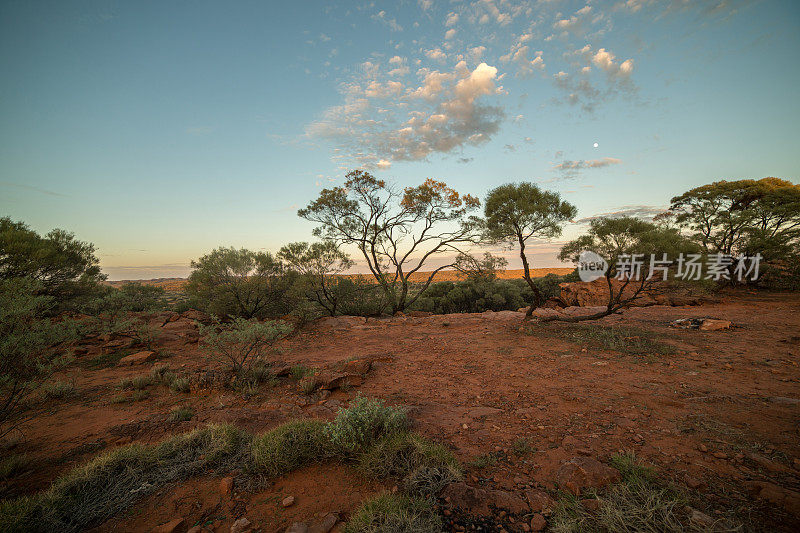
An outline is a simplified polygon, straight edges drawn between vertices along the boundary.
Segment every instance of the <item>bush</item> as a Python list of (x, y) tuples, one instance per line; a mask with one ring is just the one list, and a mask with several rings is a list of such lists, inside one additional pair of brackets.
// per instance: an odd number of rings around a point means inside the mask
[(43, 391), (45, 398), (52, 399), (64, 399), (75, 395), (77, 391), (73, 383), (72, 382), (68, 382), (56, 380), (50, 383), (48, 383), (44, 386)]
[(276, 477), (287, 473), (310, 462), (327, 460), (335, 456), (335, 450), (327, 436), (325, 429), (327, 425), (323, 420), (300, 420), (289, 422), (277, 427), (263, 435), (255, 438), (252, 444), (252, 455), (256, 470), (270, 477)]
[(48, 296), (46, 311), (53, 314), (66, 310), (74, 310), (95, 294), (99, 282), (106, 278), (100, 271), (99, 262), (92, 244), (76, 240), (73, 234), (57, 229), (42, 237), (22, 222), (15, 222), (3, 216), (0, 220), (0, 282), (25, 279), (36, 281), (35, 296)]
[(55, 322), (41, 316), (51, 307), (51, 298), (40, 294), (41, 284), (32, 280), (20, 278), (0, 281), (0, 406), (0, 437), (4, 436), (21, 422), (20, 418), (24, 401), (48, 376), (57, 362), (57, 344), (75, 339), (76, 331), (74, 322), (66, 320)]
[(415, 496), (434, 496), (447, 485), (460, 479), (463, 475), (460, 466), (449, 450), (431, 442), (419, 435), (406, 432), (399, 432), (383, 437), (359, 457), (359, 470), (370, 478), (382, 479), (392, 477), (400, 479), (405, 492)]
[(406, 431), (411, 424), (404, 409), (385, 406), (381, 400), (375, 399), (370, 399), (358, 396), (347, 409), (341, 408), (338, 412), (336, 417), (326, 429), (327, 434), (333, 444), (348, 454), (355, 454), (363, 451), (381, 437), (392, 433)]
[(299, 274), (287, 269), (282, 262), (266, 252), (253, 252), (245, 249), (219, 248), (191, 263), (193, 270), (189, 277), (186, 292), (191, 302), (203, 311), (223, 317), (260, 318), (272, 318), (286, 315), (296, 308), (303, 298), (297, 285)]
[(155, 445), (129, 445), (100, 456), (56, 479), (50, 489), (33, 497), (5, 501), (0, 504), (0, 530), (7, 532), (77, 532), (97, 526), (138, 500), (171, 482), (180, 481), (215, 468), (230, 468), (240, 462), (248, 441), (247, 436), (231, 426), (211, 426), (174, 437)]
[(218, 323), (208, 326), (201, 326), (201, 332), (203, 339), (212, 357), (226, 364), (234, 374), (239, 374), (255, 364), (262, 363), (268, 349), (273, 343), (289, 334), (292, 329), (290, 325), (279, 321), (272, 321), (260, 322), (256, 319), (248, 320), (241, 318), (236, 318), (229, 324), (223, 326)]
[(362, 504), (345, 527), (345, 533), (439, 533), (444, 529), (441, 517), (437, 514), (431, 501), (394, 494), (383, 494)]
[(176, 422), (189, 421), (194, 415), (194, 411), (190, 407), (178, 406), (174, 406), (171, 411), (168, 420), (171, 422)]

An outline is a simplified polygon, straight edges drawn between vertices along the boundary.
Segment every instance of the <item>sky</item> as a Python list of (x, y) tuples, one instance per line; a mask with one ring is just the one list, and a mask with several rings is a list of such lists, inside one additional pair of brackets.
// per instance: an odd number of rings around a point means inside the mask
[(102, 268), (111, 280), (187, 276), (190, 262), (221, 245), (276, 252), (283, 243), (312, 239), (313, 224), (295, 215), (325, 188), (341, 185), (348, 170), (363, 168), (400, 187), (416, 185), (430, 177), (480, 198), (501, 183), (529, 181), (556, 192), (578, 207), (578, 216), (555, 241), (535, 243), (532, 250), (533, 267), (557, 266), (558, 245), (579, 235), (592, 215), (631, 213), (646, 217), (665, 209), (673, 195), (712, 181), (776, 176), (799, 183), (800, 155), (800, 2), (731, 0), (614, 0), (610, 1), (518, 0), (346, 2), (188, 1), (153, 2), (0, 0), (0, 215), (23, 221), (39, 232), (61, 227), (96, 245)]

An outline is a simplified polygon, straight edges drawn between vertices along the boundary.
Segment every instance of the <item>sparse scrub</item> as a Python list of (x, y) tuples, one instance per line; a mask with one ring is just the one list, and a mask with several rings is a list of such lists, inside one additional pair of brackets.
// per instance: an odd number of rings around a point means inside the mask
[(182, 480), (214, 468), (228, 468), (239, 463), (248, 441), (247, 435), (230, 426), (211, 426), (171, 438), (155, 445), (129, 445), (102, 455), (59, 477), (48, 490), (33, 497), (5, 501), (0, 504), (0, 530), (8, 532), (76, 532), (99, 525), (136, 501), (169, 483)]
[(448, 449), (431, 442), (419, 435), (407, 432), (388, 434), (378, 441), (359, 457), (359, 471), (369, 477), (379, 479), (393, 477), (401, 480), (406, 493), (416, 496), (433, 496), (448, 484), (461, 478), (462, 474), (460, 466)]
[(642, 532), (664, 532), (705, 531), (710, 529), (690, 522), (686, 506), (686, 502), (682, 496), (659, 481), (652, 469), (641, 464), (636, 457), (631, 454), (614, 455), (610, 463), (622, 473), (622, 481), (597, 494), (599, 509), (593, 513), (584, 508), (578, 499), (568, 494), (563, 495), (551, 520), (551, 530), (556, 533), (621, 531)]
[(194, 415), (194, 411), (190, 407), (182, 406), (175, 406), (171, 411), (168, 420), (171, 422), (176, 422), (189, 421)]
[(262, 363), (272, 344), (290, 333), (292, 329), (290, 325), (279, 321), (270, 321), (262, 322), (240, 318), (236, 318), (229, 324), (223, 326), (218, 323), (208, 326), (201, 327), (201, 333), (204, 337), (204, 341), (212, 357), (226, 364), (233, 374), (237, 374), (255, 364)]
[(345, 533), (438, 533), (444, 529), (441, 517), (437, 514), (431, 501), (426, 499), (416, 498), (395, 494), (383, 494), (362, 504), (345, 527)]
[(75, 383), (57, 380), (44, 385), (42, 393), (46, 399), (65, 399), (73, 396), (77, 394), (77, 390), (74, 384)]
[(525, 332), (530, 335), (541, 335), (561, 338), (580, 344), (585, 344), (598, 348), (620, 352), (625, 354), (645, 356), (656, 355), (671, 355), (676, 353), (677, 349), (672, 345), (661, 340), (661, 335), (648, 330), (638, 328), (614, 326), (608, 327), (596, 325), (578, 324), (559, 325), (553, 324), (541, 324), (526, 328)]
[(282, 475), (312, 461), (319, 461), (329, 459), (335, 456), (336, 452), (326, 433), (327, 424), (320, 420), (300, 420), (289, 422), (277, 427), (263, 435), (257, 437), (253, 440), (252, 447), (253, 461), (257, 470), (271, 477)]
[(326, 429), (331, 442), (348, 453), (360, 452), (384, 435), (405, 431), (409, 428), (410, 422), (404, 409), (385, 406), (381, 400), (375, 399), (370, 399), (358, 396), (353, 402), (349, 408), (339, 410), (336, 417)]
[(309, 375), (313, 375), (315, 372), (315, 370), (302, 364), (298, 364), (291, 367), (289, 375), (294, 380), (298, 381)]
[(497, 464), (498, 460), (497, 456), (491, 453), (488, 453), (477, 456), (468, 463), (470, 467), (477, 469), (482, 469), (488, 467), (493, 466)]
[(174, 392), (189, 393), (191, 389), (191, 384), (189, 379), (185, 377), (175, 377), (169, 384), (169, 388)]
[(529, 440), (525, 438), (518, 438), (512, 445), (512, 449), (515, 454), (519, 456), (523, 456), (531, 454), (535, 451)]
[(30, 464), (30, 459), (25, 455), (12, 453), (0, 460), (0, 481), (4, 481), (14, 477), (15, 476), (26, 469)]
[(123, 389), (132, 390), (142, 390), (147, 388), (155, 383), (155, 381), (151, 375), (142, 375), (128, 378), (124, 378), (120, 381), (119, 388)]
[(118, 404), (141, 401), (148, 398), (150, 394), (148, 390), (135, 390), (131, 395), (124, 394), (120, 394), (115, 396), (111, 398), (110, 403), (113, 404)]

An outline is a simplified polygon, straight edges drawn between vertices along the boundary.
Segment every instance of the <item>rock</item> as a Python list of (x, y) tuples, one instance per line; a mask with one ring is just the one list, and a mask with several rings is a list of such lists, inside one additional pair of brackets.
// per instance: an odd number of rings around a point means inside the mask
[(248, 519), (243, 517), (237, 520), (232, 524), (230, 529), (230, 533), (242, 533), (248, 531), (251, 527), (251, 523)]
[(696, 509), (691, 509), (689, 521), (692, 523), (703, 528), (711, 528), (714, 524), (714, 519), (702, 512)]
[(294, 504), (295, 502), (295, 497), (290, 495), (291, 496), (288, 496), (282, 500), (282, 506), (285, 508), (290, 506)]
[(184, 519), (179, 517), (168, 522), (155, 527), (151, 531), (151, 533), (175, 533), (184, 523)]
[(512, 493), (499, 490), (495, 490), (488, 493), (491, 499), (491, 503), (498, 509), (504, 509), (514, 514), (526, 513), (529, 511), (528, 506), (523, 499)]
[(465, 511), (471, 514), (483, 516), (489, 516), (491, 512), (488, 506), (489, 493), (486, 490), (472, 487), (463, 482), (456, 482), (449, 485), (442, 491), (442, 497), (449, 501), (451, 506)]
[[(590, 282), (571, 282), (559, 284), (560, 291), (559, 298), (562, 302), (568, 306), (590, 307), (591, 306), (607, 306), (609, 299), (608, 283), (604, 277)], [(634, 305), (639, 306), (654, 305), (656, 302), (650, 295), (642, 294), (634, 301)], [(633, 295), (635, 291), (634, 284), (629, 284), (625, 289), (623, 293), (623, 298), (627, 298)], [(623, 285), (620, 280), (612, 280), (616, 295)]]
[(620, 473), (616, 469), (609, 467), (590, 457), (575, 457), (561, 465), (556, 475), (556, 480), (561, 487), (576, 495), (580, 495), (581, 490), (588, 488), (600, 488), (620, 480)]
[(796, 517), (800, 517), (800, 492), (784, 488), (770, 482), (756, 481), (746, 483), (746, 484), (751, 493), (757, 497), (768, 501), (783, 508)]
[(220, 495), (224, 497), (230, 495), (233, 487), (234, 481), (233, 477), (226, 477), (221, 479), (219, 486)]
[(702, 331), (715, 331), (729, 329), (732, 327), (732, 323), (730, 321), (713, 319), (704, 319), (702, 324), (698, 327)]
[(285, 530), (285, 533), (307, 533), (310, 531), (308, 526), (304, 523), (294, 523)]
[(197, 525), (195, 526), (194, 526), (187, 531), (187, 533), (202, 533), (205, 531), (202, 526)]
[(547, 527), (547, 522), (544, 516), (539, 513), (535, 513), (531, 519), (530, 523), (530, 527), (531, 531), (536, 532), (542, 531)]
[(372, 366), (372, 362), (371, 359), (365, 358), (359, 358), (346, 361), (344, 363), (342, 366), (342, 372), (346, 374), (354, 374), (363, 375), (369, 372)]
[(339, 520), (339, 515), (335, 513), (329, 513), (319, 522), (314, 524), (308, 529), (308, 533), (329, 533), (334, 527)]
[(358, 374), (336, 374), (322, 373), (316, 376), (316, 380), (319, 387), (324, 390), (334, 390), (342, 387), (343, 386), (356, 387), (362, 385), (364, 381), (362, 376)]
[(690, 488), (695, 490), (703, 488), (706, 484), (704, 482), (686, 474), (685, 479), (686, 485)]
[(155, 352), (151, 351), (142, 351), (134, 354), (123, 357), (118, 363), (118, 366), (132, 366), (142, 364), (151, 361), (155, 359)]
[(525, 496), (528, 501), (531, 511), (545, 514), (549, 514), (556, 507), (556, 502), (544, 491), (533, 489), (525, 490)]

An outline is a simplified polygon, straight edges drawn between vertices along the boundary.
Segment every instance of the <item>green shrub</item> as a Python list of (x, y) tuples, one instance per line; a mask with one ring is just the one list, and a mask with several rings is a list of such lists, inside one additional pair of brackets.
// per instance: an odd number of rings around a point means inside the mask
[(260, 322), (256, 319), (248, 320), (241, 318), (236, 318), (230, 323), (223, 326), (218, 323), (208, 326), (201, 326), (203, 341), (212, 357), (228, 366), (232, 373), (237, 374), (255, 364), (263, 363), (268, 350), (273, 343), (289, 334), (292, 330), (291, 326), (283, 322), (277, 321)]
[(327, 425), (323, 420), (299, 420), (286, 423), (254, 439), (252, 445), (252, 457), (256, 469), (270, 477), (280, 476), (312, 461), (322, 461), (332, 458), (335, 454), (335, 450), (328, 438), (325, 430)]
[(132, 444), (106, 453), (59, 477), (48, 490), (33, 497), (4, 501), (0, 507), (0, 530), (7, 532), (77, 532), (97, 526), (143, 497), (172, 482), (180, 481), (215, 468), (229, 469), (240, 462), (248, 441), (247, 436), (231, 426), (210, 426), (151, 445)]
[(439, 533), (444, 529), (441, 518), (435, 511), (432, 501), (395, 494), (383, 494), (362, 504), (345, 527), (345, 533)]
[(191, 384), (189, 379), (185, 377), (175, 377), (169, 384), (170, 389), (174, 392), (189, 393), (191, 389)]
[(362, 451), (381, 437), (397, 432), (406, 431), (411, 424), (404, 409), (385, 406), (381, 400), (375, 399), (368, 399), (358, 395), (349, 408), (343, 408), (339, 410), (336, 417), (325, 429), (332, 443), (347, 453), (357, 453)]
[(180, 406), (175, 406), (171, 411), (168, 420), (171, 422), (176, 422), (189, 421), (194, 415), (194, 411), (190, 407)]
[(370, 478), (382, 479), (391, 477), (401, 479), (405, 492), (415, 496), (434, 496), (446, 486), (462, 477), (462, 470), (450, 451), (440, 445), (435, 444), (419, 435), (407, 432), (400, 432), (387, 435), (378, 441), (361, 455), (358, 460), (360, 471)]
[(142, 390), (156, 383), (151, 375), (142, 375), (129, 378), (124, 378), (120, 380), (119, 388), (123, 389)]
[(0, 281), (0, 406), (0, 438), (12, 430), (21, 420), (25, 400), (51, 373), (58, 360), (58, 347), (60, 343), (75, 340), (77, 330), (73, 320), (54, 321), (43, 316), (52, 307), (52, 298), (38, 294), (42, 287), (42, 283), (22, 278)]

